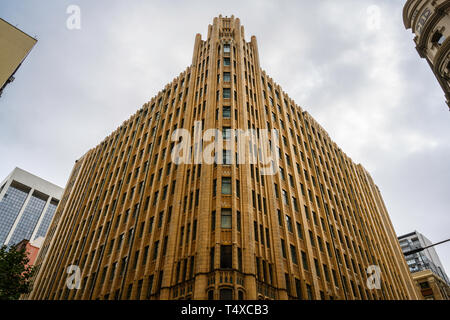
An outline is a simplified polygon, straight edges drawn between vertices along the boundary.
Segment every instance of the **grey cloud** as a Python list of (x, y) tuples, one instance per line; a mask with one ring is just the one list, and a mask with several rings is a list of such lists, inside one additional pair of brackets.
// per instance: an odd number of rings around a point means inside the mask
[[(97, 144), (190, 64), (195, 34), (202, 33), (204, 39), (212, 18), (220, 13), (239, 17), (245, 28), (247, 41), (252, 34), (257, 36), (262, 67), (300, 105), (311, 113), (348, 155), (368, 169), (381, 190), (396, 230), (400, 234), (417, 229), (435, 242), (449, 237), (449, 231), (450, 149), (450, 120), (442, 91), (425, 61), (421, 60), (414, 48), (410, 31), (404, 29), (402, 19), (403, 1), (384, 0), (260, 1), (77, 1), (82, 11), (82, 30), (69, 32), (65, 27), (65, 8), (74, 1), (42, 1), (38, 7), (29, 1), (1, 1), (2, 17), (33, 35), (38, 35), (39, 41), (17, 74), (17, 80), (6, 89), (0, 101), (0, 179), (17, 165), (64, 187), (75, 159)], [(382, 11), (380, 30), (368, 30), (367, 25), (367, 8), (376, 3)], [(437, 249), (445, 266), (450, 273), (450, 246), (446, 243)]]

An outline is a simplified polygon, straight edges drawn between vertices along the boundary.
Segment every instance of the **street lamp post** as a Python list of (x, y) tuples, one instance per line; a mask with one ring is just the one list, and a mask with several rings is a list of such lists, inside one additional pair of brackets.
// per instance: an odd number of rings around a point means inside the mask
[(437, 243), (424, 247), (418, 248), (404, 253), (405, 256), (411, 255), (417, 253), (434, 246), (450, 241), (450, 239), (446, 239), (448, 240), (441, 241)]

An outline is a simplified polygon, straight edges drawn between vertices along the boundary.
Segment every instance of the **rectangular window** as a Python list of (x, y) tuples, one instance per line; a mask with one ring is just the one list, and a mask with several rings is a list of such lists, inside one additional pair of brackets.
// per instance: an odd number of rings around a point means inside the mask
[(332, 270), (332, 274), (335, 286), (338, 287), (339, 285), (337, 275), (335, 270), (333, 268)]
[(125, 271), (125, 267), (127, 263), (127, 257), (124, 258), (123, 257), (120, 265), (120, 272), (119, 270), (121, 277)]
[(230, 245), (221, 245), (221, 250), (220, 267), (223, 268), (232, 268), (232, 246)]
[(311, 244), (314, 248), (315, 246), (315, 240), (312, 232), (310, 230), (309, 233)]
[(109, 267), (104, 267), (103, 270), (100, 283), (103, 284), (105, 280), (108, 268)]
[(189, 276), (189, 280), (190, 279), (193, 277), (194, 271), (194, 257), (191, 257), (190, 260)]
[(223, 88), (223, 98), (226, 99), (230, 99), (231, 97), (231, 89), (229, 88)]
[(194, 220), (193, 225), (192, 235), (192, 239), (193, 241), (196, 240), (197, 226), (197, 220)]
[(242, 272), (242, 249), (240, 248), (236, 249), (239, 251), (237, 251), (238, 255), (238, 270)]
[(286, 292), (287, 290), (288, 295), (291, 295), (291, 291), (290, 284), (289, 274), (287, 272), (285, 275), (286, 288)]
[(179, 246), (181, 247), (183, 242), (184, 234), (184, 226), (181, 227), (180, 236), (180, 242)]
[(195, 206), (197, 207), (199, 204), (199, 189), (197, 189), (195, 195)]
[[(167, 194), (168, 186), (166, 186), (168, 185), (164, 186), (162, 196), (162, 200), (165, 200), (167, 196)], [(134, 212), (133, 215), (135, 214)], [(136, 207), (135, 209), (137, 209)]]
[(231, 150), (223, 150), (223, 164), (226, 165), (231, 165), (232, 163), (232, 159)]
[(143, 257), (142, 264), (145, 265), (147, 261), (149, 249), (149, 246), (146, 246), (144, 249), (144, 253)]
[(297, 235), (299, 239), (302, 239), (303, 238), (302, 227), (301, 229), (301, 224), (297, 222), (296, 224), (297, 230)]
[(317, 259), (314, 259), (314, 262), (316, 274), (319, 278), (321, 276), (320, 267)]
[(317, 215), (315, 211), (312, 211), (313, 218), (314, 224), (318, 226), (318, 222)]
[(227, 141), (231, 139), (231, 128), (229, 127), (223, 127), (222, 135), (223, 140), (227, 140)]
[(153, 255), (152, 259), (155, 260), (156, 260), (158, 253), (159, 241), (156, 241), (154, 244), (154, 248)]
[(330, 278), (328, 269), (327, 265), (323, 264), (323, 268), (326, 281), (330, 282)]
[(163, 223), (164, 217), (164, 211), (161, 211), (159, 214), (158, 224), (158, 228), (161, 228)]
[(230, 82), (231, 80), (231, 76), (230, 72), (224, 72), (223, 75), (223, 81), (226, 82)]
[(261, 242), (264, 246), (265, 243), (264, 238), (264, 230), (262, 225), (260, 224), (260, 236)]
[(117, 262), (116, 262), (112, 264), (112, 267), (109, 280), (111, 281), (114, 277), (116, 268), (117, 268)]
[(332, 254), (329, 242), (326, 242), (326, 246), (329, 257), (332, 257)]
[(296, 197), (292, 197), (293, 206), (296, 212), (297, 211), (298, 213), (299, 209), (298, 204)]
[(230, 66), (231, 64), (230, 58), (226, 57), (224, 59), (224, 66)]
[(233, 290), (231, 289), (220, 289), (219, 294), (219, 299), (222, 300), (232, 300), (233, 298)]
[(302, 300), (302, 294), (301, 287), (301, 283), (299, 279), (295, 278), (295, 283), (297, 295), (298, 300)]
[(236, 215), (237, 223), (237, 230), (240, 231), (241, 231), (241, 215), (240, 211), (237, 211)]
[(115, 239), (113, 239), (110, 241), (109, 254), (111, 254), (114, 246)]
[(291, 218), (287, 215), (285, 216), (286, 224), (287, 228), (289, 232), (293, 232), (292, 223)]
[(216, 211), (212, 211), (211, 218), (211, 230), (213, 231), (215, 230), (216, 220)]
[(266, 239), (267, 247), (270, 248), (270, 242), (269, 229), (267, 228), (265, 228), (266, 234)]
[(117, 251), (120, 251), (122, 243), (123, 243), (124, 238), (124, 234), (121, 234), (119, 237), (117, 248)]
[(228, 119), (231, 118), (231, 107), (229, 106), (223, 106), (223, 117), (224, 119)]
[(312, 288), (308, 283), (306, 286), (307, 295), (309, 300), (314, 300), (312, 289)]
[(138, 281), (137, 291), (136, 295), (136, 299), (139, 300), (141, 294), (143, 282), (143, 280), (142, 279)]
[(304, 206), (305, 214), (306, 218), (309, 219), (310, 219), (309, 209), (306, 205)]
[(283, 190), (282, 189), (283, 203), (287, 206), (289, 206), (289, 201), (287, 191)]
[(296, 248), (292, 245), (290, 245), (290, 248), (292, 261), (294, 264), (298, 264), (297, 256), (296, 252)]
[(231, 195), (231, 178), (227, 177), (223, 177), (222, 180), (222, 194), (227, 195)]
[(226, 53), (230, 53), (230, 44), (224, 44), (223, 52)]
[(303, 251), (301, 251), (302, 260), (303, 268), (306, 270), (308, 270), (308, 265), (306, 253)]
[(286, 258), (286, 249), (285, 242), (282, 238), (281, 240), (281, 246), (282, 250), (283, 258)]
[(232, 225), (232, 213), (231, 209), (222, 209), (221, 214), (221, 228), (224, 229), (231, 229)]
[(136, 251), (133, 265), (133, 269), (136, 269), (139, 258), (139, 251), (140, 250)]
[(210, 252), (210, 271), (214, 271), (214, 260), (215, 252), (214, 247), (211, 247)]
[(163, 256), (165, 256), (167, 251), (168, 237), (169, 236), (165, 236), (164, 239), (163, 245), (163, 249), (162, 252)]
[(301, 190), (302, 195), (305, 196), (305, 191), (304, 186), (301, 182), (300, 184)]
[(320, 236), (319, 237), (318, 235), (317, 240), (319, 247), (320, 251), (323, 252), (324, 250), (323, 244), (322, 240)]
[(154, 217), (151, 217), (149, 223), (148, 232), (150, 233), (152, 232)]
[(158, 198), (158, 196), (159, 192), (157, 190), (154, 194), (154, 197), (153, 206), (155, 206), (157, 202)]

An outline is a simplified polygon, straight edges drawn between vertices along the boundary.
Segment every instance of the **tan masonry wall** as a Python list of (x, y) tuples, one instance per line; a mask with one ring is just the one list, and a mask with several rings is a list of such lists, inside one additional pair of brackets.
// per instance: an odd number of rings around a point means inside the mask
[[(98, 146), (89, 151), (77, 162), (51, 229), (53, 237), (47, 239), (38, 261), (40, 271), (36, 278), (34, 290), (27, 298), (33, 299), (217, 299), (229, 297), (237, 299), (417, 299), (417, 295), (379, 191), (363, 167), (352, 162), (312, 117), (297, 104), (261, 69), (256, 38), (247, 43), (239, 19), (218, 16), (209, 27), (206, 41), (196, 35), (192, 64)], [(280, 172), (274, 175), (261, 176), (262, 165), (245, 163), (237, 165), (175, 164), (171, 161), (171, 134), (175, 129), (184, 128), (191, 131), (195, 121), (203, 121), (203, 129), (228, 127), (232, 129), (277, 129), (279, 133)], [(80, 266), (82, 283), (80, 290), (69, 290), (66, 285), (68, 265)], [(381, 288), (372, 290), (367, 287), (367, 267), (377, 264), (381, 269)], [(222, 209), (231, 210), (231, 228), (222, 223)], [(231, 178), (232, 195), (222, 194), (222, 183)], [(224, 107), (230, 107), (230, 117), (223, 117)], [(224, 81), (224, 72), (230, 73), (230, 81)], [(230, 97), (224, 97), (224, 91), (230, 88)], [(231, 261), (226, 260), (231, 247)], [(230, 46), (229, 52), (224, 51), (225, 44)]]

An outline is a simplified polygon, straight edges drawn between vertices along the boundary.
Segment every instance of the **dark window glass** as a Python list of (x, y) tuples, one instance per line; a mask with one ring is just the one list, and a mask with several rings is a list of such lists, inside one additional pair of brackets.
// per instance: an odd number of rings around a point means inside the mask
[(232, 268), (232, 246), (228, 245), (222, 245), (221, 248), (221, 252), (220, 267), (223, 268)]

